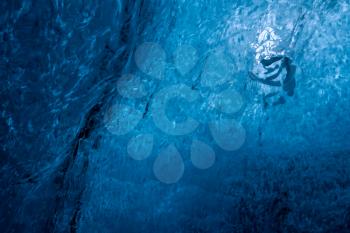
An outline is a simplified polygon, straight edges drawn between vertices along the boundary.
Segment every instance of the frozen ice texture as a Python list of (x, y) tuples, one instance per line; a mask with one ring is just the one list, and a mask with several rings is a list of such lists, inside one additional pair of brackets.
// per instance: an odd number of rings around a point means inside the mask
[[(105, 232), (350, 232), (350, 160), (349, 156), (350, 112), (350, 6), (348, 0), (247, 1), (225, 0), (210, 1), (106, 0), (102, 1), (24, 0), (0, 0), (0, 197), (0, 228), (2, 232), (82, 232), (86, 233)], [(264, 106), (263, 95), (271, 93), (273, 88), (249, 79), (249, 72), (255, 71), (263, 59), (279, 55), (289, 57), (296, 67), (295, 75), (296, 85), (292, 96), (285, 95), (285, 103), (277, 106)], [(180, 135), (171, 135), (155, 125), (153, 113), (159, 113), (158, 109), (152, 110), (157, 94), (168, 87), (185, 85), (199, 96), (192, 103), (183, 98), (172, 98), (164, 108), (165, 116), (177, 125), (192, 119), (199, 124)], [(202, 141), (215, 152), (215, 163), (207, 169), (198, 169), (191, 161), (191, 146), (194, 140)], [(216, 97), (226, 89), (234, 90), (243, 98), (232, 105), (227, 105), (225, 100), (210, 101), (209, 96)], [(153, 135), (153, 148), (149, 155), (150, 144), (130, 141), (134, 137), (146, 134)], [(106, 122), (114, 106), (124, 106), (125, 112), (119, 108), (111, 122), (118, 123), (108, 128)], [(197, 58), (189, 50), (175, 57), (177, 49), (185, 45), (195, 49)], [(140, 78), (140, 82), (121, 82), (123, 76), (130, 74)], [(232, 125), (239, 125), (245, 130), (244, 144), (239, 135)], [(131, 149), (144, 147), (145, 154), (141, 155), (127, 147), (132, 144)], [(168, 157), (172, 158), (169, 169), (165, 170)], [(138, 158), (145, 157), (142, 161), (134, 161), (130, 153)]]

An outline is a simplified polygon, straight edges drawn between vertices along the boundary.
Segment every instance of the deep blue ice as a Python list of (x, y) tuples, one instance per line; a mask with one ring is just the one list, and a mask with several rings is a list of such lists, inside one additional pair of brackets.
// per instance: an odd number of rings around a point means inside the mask
[(350, 231), (350, 4), (347, 0), (254, 0), (250, 1), (228, 0), (93, 0), (2, 0), (0, 7), (0, 231), (6, 233), (70, 232), (75, 233), (149, 232), (274, 233), (280, 232), (345, 233)]

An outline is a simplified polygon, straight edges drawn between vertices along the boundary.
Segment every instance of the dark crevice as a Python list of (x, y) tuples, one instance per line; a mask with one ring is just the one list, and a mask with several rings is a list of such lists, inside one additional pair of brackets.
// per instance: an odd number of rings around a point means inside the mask
[(155, 93), (155, 91), (150, 95), (145, 107), (145, 110), (144, 110), (142, 118), (144, 119), (147, 115), (149, 111), (150, 106), (154, 95)]
[[(85, 152), (83, 158), (79, 157), (82, 155), (80, 148), (84, 141), (92, 141), (92, 147), (97, 149), (99, 142), (100, 135), (92, 135), (96, 130), (102, 126), (102, 112), (113, 98), (114, 94), (113, 85), (109, 84), (106, 88), (97, 102), (85, 115), (82, 122), (81, 127), (75, 137), (64, 161), (60, 167), (54, 180), (54, 184), (56, 185), (57, 193), (55, 200), (55, 207), (53, 213), (49, 219), (46, 228), (46, 232), (53, 232), (63, 227), (65, 232), (77, 233), (82, 204), (82, 199), (84, 195), (86, 174), (89, 166), (89, 155)], [(133, 50), (129, 45), (131, 40), (136, 40), (135, 30), (137, 31), (133, 26), (138, 26), (138, 19), (132, 17), (135, 10), (140, 10), (140, 1), (126, 3), (124, 10), (124, 21), (120, 33), (120, 42), (118, 51), (112, 49), (107, 43), (105, 46), (105, 55), (101, 58), (100, 72), (100, 76), (108, 76), (112, 73), (117, 77), (123, 72)], [(66, 201), (73, 203), (73, 208), (69, 215), (69, 223), (62, 223), (62, 215), (66, 215), (64, 207)], [(77, 171), (75, 166), (79, 166), (81, 159), (83, 164), (81, 169)], [(148, 114), (149, 102), (144, 115)], [(141, 1), (142, 8), (144, 8), (144, 1)], [(108, 68), (113, 66), (113, 70)]]
[[(73, 141), (71, 148), (68, 153), (67, 157), (60, 168), (57, 176), (55, 177), (54, 182), (58, 190), (55, 202), (56, 208), (55, 206), (54, 212), (53, 219), (50, 220), (47, 227), (49, 232), (53, 231), (58, 220), (60, 211), (62, 211), (64, 207), (64, 202), (70, 199), (73, 203), (73, 214), (71, 218), (70, 225), (70, 232), (76, 232), (72, 229), (76, 229), (77, 218), (80, 211), (81, 205), (81, 197), (82, 197), (84, 188), (80, 190), (78, 195), (75, 195), (71, 192), (68, 196), (68, 192), (73, 188), (73, 191), (75, 191), (73, 187), (71, 187), (71, 179), (78, 178), (79, 182), (83, 182), (88, 168), (88, 157), (86, 154), (83, 159), (83, 167), (77, 175), (73, 169), (74, 165), (78, 158), (80, 144), (85, 140), (89, 138), (94, 130), (101, 124), (98, 119), (101, 108), (101, 104), (98, 103), (90, 109), (86, 115), (81, 128)], [(78, 185), (73, 182), (73, 186)]]

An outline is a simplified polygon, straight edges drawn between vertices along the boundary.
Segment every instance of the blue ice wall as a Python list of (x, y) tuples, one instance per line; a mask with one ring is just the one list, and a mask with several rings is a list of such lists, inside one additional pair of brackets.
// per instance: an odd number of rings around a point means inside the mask
[(346, 0), (308, 1), (260, 0), (249, 1), (121, 0), (90, 1), (40, 0), (5, 0), (0, 2), (0, 143), (0, 226), (1, 232), (205, 232), (267, 232), (350, 232), (350, 117), (350, 57), (350, 3)]

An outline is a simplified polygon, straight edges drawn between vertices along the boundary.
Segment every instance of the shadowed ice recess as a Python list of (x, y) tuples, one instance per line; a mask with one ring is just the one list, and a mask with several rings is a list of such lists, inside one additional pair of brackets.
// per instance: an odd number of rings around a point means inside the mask
[(226, 0), (208, 1), (162, 0), (49, 1), (15, 0), (1, 2), (0, 27), (0, 132), (0, 185), (0, 228), (2, 232), (85, 232), (233, 232), (237, 233), (312, 232), (350, 232), (350, 117), (350, 4), (348, 0), (246, 1)]

